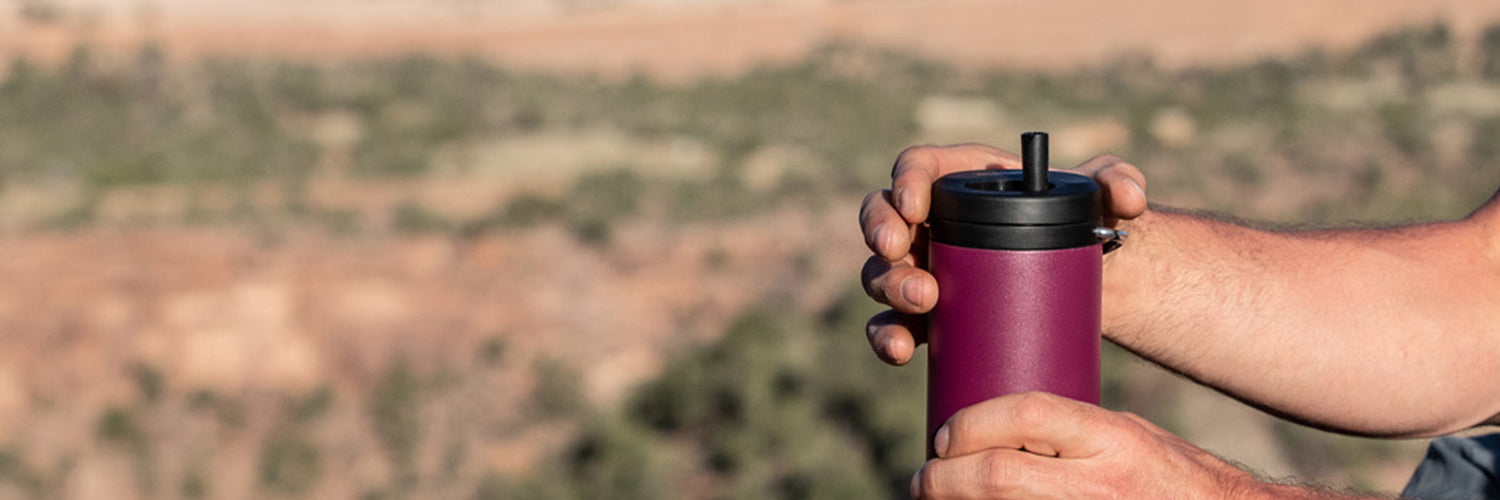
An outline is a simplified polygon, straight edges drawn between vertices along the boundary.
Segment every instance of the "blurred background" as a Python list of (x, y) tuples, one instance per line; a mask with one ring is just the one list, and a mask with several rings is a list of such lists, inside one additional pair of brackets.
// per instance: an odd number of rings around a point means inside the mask
[[(867, 349), (862, 325), (879, 308), (861, 293), (856, 274), (866, 255), (854, 221), (861, 196), (887, 184), (890, 162), (908, 144), (983, 141), (1014, 149), (1020, 131), (1049, 130), (1058, 166), (1113, 152), (1144, 168), (1154, 201), (1254, 218), (1315, 225), (1459, 218), (1500, 185), (1500, 2), (1366, 0), (1221, 2), (1069, 0), (325, 0), (0, 0), (0, 499), (319, 499), (900, 498), (923, 456), (923, 366), (885, 367)], [(1136, 412), (1225, 457), (1267, 474), (1371, 490), (1399, 490), (1420, 458), (1426, 442), (1346, 438), (1279, 422), (1107, 347), (1105, 406)]]

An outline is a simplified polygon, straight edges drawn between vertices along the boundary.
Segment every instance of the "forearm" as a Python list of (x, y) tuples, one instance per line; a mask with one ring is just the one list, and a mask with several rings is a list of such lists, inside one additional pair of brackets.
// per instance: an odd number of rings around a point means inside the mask
[(1108, 338), (1157, 362), (1250, 403), (1307, 423), (1342, 431), (1379, 435), (1435, 434), (1475, 425), (1496, 413), (1500, 395), (1490, 375), (1500, 361), (1500, 273), (1496, 273), (1483, 224), (1465, 221), (1388, 229), (1296, 232), (1266, 231), (1189, 214), (1153, 209), (1131, 223), (1132, 241), (1106, 261), (1104, 327)]
[(1360, 495), (1331, 491), (1323, 489), (1292, 485), (1261, 483), (1255, 487), (1230, 496), (1233, 500), (1390, 500), (1396, 497)]

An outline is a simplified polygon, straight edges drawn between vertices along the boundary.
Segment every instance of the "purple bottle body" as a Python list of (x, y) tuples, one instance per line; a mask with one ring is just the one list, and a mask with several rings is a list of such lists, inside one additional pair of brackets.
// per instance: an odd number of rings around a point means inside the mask
[(1000, 250), (962, 247), (933, 242), (930, 247), (929, 268), (937, 280), (940, 297), (930, 316), (928, 339), (928, 378), (927, 431), (928, 455), (932, 458), (931, 442), (936, 430), (957, 410), (1002, 395), (1033, 391), (1043, 391), (1098, 405), (1100, 396), (1100, 313), (1102, 249), (1099, 244), (1064, 249), (1042, 250)]
[(939, 286), (938, 300), (929, 317), (929, 340), (927, 440), (929, 458), (933, 457), (932, 441), (936, 430), (961, 408), (1004, 395), (1032, 391), (1043, 391), (1098, 405), (1100, 397), (1100, 325), (1103, 251), (1099, 230), (1101, 198), (1098, 185), (1091, 178), (1073, 173), (1047, 171), (1047, 134), (1033, 131), (1022, 135), (1023, 165), (1020, 171), (983, 170), (951, 173), (934, 182), (929, 223), (931, 242), (927, 263)]

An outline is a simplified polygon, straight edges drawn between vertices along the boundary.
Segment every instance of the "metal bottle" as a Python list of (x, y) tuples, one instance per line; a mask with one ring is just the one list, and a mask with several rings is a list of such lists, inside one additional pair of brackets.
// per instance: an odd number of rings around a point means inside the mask
[(930, 230), (929, 268), (938, 282), (939, 298), (929, 317), (927, 436), (929, 458), (933, 457), (932, 442), (936, 429), (959, 409), (998, 396), (1029, 391), (1044, 391), (1098, 405), (1100, 394), (1100, 314), (1102, 259), (1101, 236), (1111, 232), (1100, 228), (1100, 188), (1090, 177), (1064, 172), (1047, 172), (1047, 134), (1033, 131), (1022, 136), (1024, 169), (1017, 171), (985, 170), (952, 173), (941, 178), (933, 186)]

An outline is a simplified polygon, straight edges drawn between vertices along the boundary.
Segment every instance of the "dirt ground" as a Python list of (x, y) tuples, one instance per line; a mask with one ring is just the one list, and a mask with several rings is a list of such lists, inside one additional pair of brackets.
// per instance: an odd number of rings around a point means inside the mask
[[(582, 246), (560, 228), (544, 228), (474, 242), (435, 237), (348, 237), (294, 233), (273, 237), (225, 229), (111, 226), (68, 233), (28, 234), (0, 231), (0, 428), (21, 449), (42, 451), (38, 463), (63, 462), (44, 450), (89, 450), (96, 415), (137, 399), (131, 368), (142, 363), (164, 373), (170, 394), (302, 393), (326, 383), (342, 393), (364, 393), (396, 354), (433, 364), (470, 357), (492, 338), (505, 338), (512, 358), (560, 357), (584, 367), (583, 392), (604, 405), (620, 399), (631, 385), (657, 373), (666, 354), (716, 335), (734, 312), (763, 296), (786, 291), (799, 303), (826, 304), (845, 291), (863, 258), (850, 200), (834, 200), (826, 213), (778, 213), (728, 226), (671, 227), (645, 222), (622, 227), (608, 253)], [(1345, 48), (1391, 28), (1442, 20), (1464, 39), (1500, 18), (1500, 1), (1278, 0), (1227, 3), (1184, 0), (977, 0), (615, 1), (360, 0), (231, 2), (224, 0), (0, 0), (0, 55), (59, 60), (81, 41), (124, 56), (149, 40), (179, 59), (222, 56), (333, 60), (422, 52), (476, 55), (518, 67), (619, 77), (638, 72), (669, 80), (735, 75), (763, 62), (796, 60), (822, 44), (842, 40), (920, 51), (962, 64), (1062, 69), (1130, 53), (1147, 53), (1163, 65), (1220, 64), (1299, 51), (1311, 46)], [(132, 473), (89, 455), (67, 481), (67, 498), (102, 498)], [(501, 470), (521, 468), (566, 435), (524, 435), (476, 453)], [(496, 376), (510, 382), (482, 398), (500, 414), (524, 396), (531, 365), (515, 363)], [(254, 483), (252, 457), (219, 465), (227, 486)], [(816, 276), (790, 276), (786, 262), (807, 256)], [(767, 236), (765, 220), (806, 231)], [(1380, 477), (1381, 488), (1399, 487), (1408, 469)], [(347, 498), (358, 492), (329, 490), (318, 497)], [(388, 205), (408, 195), (399, 192), (374, 201)], [(1271, 459), (1246, 461), (1280, 471)], [(544, 179), (505, 179), (524, 186)], [(783, 290), (800, 279), (808, 288)]]
[[(420, 373), (448, 372), (472, 374), (434, 405), (465, 420), (456, 435), (472, 440), (481, 424), (507, 429), (503, 438), (475, 441), (465, 454), (476, 470), (525, 471), (570, 437), (570, 430), (529, 421), (525, 403), (535, 379), (534, 360), (563, 360), (580, 373), (580, 395), (606, 407), (616, 403), (637, 383), (659, 372), (669, 356), (713, 340), (733, 315), (763, 296), (780, 292), (800, 304), (827, 304), (841, 295), (858, 265), (858, 235), (848, 214), (829, 212), (819, 215), (798, 212), (767, 215), (810, 231), (766, 239), (762, 219), (715, 226), (669, 227), (652, 221), (621, 225), (608, 252), (580, 244), (562, 228), (546, 227), (472, 240), (435, 237), (332, 236), (295, 231), (266, 236), (232, 228), (104, 228), (0, 238), (0, 405), (0, 435), (40, 471), (58, 471), (64, 498), (133, 498), (130, 463), (96, 442), (98, 415), (123, 409), (141, 417), (142, 433), (152, 439), (160, 481), (172, 481), (199, 463), (218, 484), (216, 498), (246, 498), (257, 489), (254, 462), (260, 436), (279, 425), (278, 395), (333, 391), (334, 405), (312, 439), (360, 447), (348, 460), (331, 458), (314, 498), (355, 498), (362, 484), (378, 483), (357, 471), (385, 466), (358, 397), (372, 390), (395, 362), (409, 363)], [(229, 427), (198, 419), (178, 402), (205, 395), (257, 402)], [(141, 398), (140, 369), (160, 374), (161, 396)], [(478, 365), (491, 345), (503, 346), (503, 362), (490, 370)], [(810, 258), (811, 277), (781, 265), (800, 256)]]
[(132, 50), (144, 41), (155, 41), (176, 57), (241, 56), (334, 59), (425, 52), (478, 55), (522, 67), (612, 75), (642, 72), (666, 79), (735, 74), (762, 62), (792, 60), (829, 41), (843, 40), (915, 50), (965, 64), (1061, 68), (1142, 52), (1169, 66), (1224, 63), (1295, 52), (1309, 46), (1346, 47), (1391, 28), (1444, 20), (1463, 39), (1500, 16), (1500, 1), (1274, 0), (1243, 2), (1068, 0), (942, 0), (918, 2), (872, 0), (712, 1), (661, 0), (488, 2), (481, 0), (432, 2), (415, 0), (298, 2), (279, 0), (248, 4), (223, 0), (11, 0), (12, 14), (0, 16), (0, 54), (24, 53), (56, 59), (82, 40), (110, 49)]

